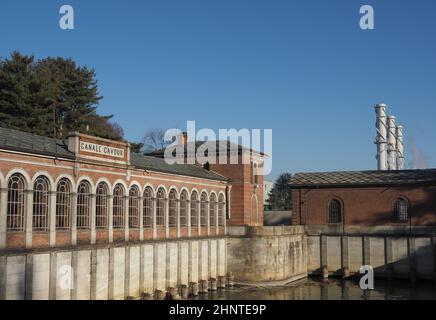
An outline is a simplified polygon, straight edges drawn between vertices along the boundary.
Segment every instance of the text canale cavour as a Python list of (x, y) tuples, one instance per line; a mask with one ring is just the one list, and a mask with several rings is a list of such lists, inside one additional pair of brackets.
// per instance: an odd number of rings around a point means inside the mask
[(106, 146), (82, 141), (81, 143), (80, 141), (80, 150), (83, 151), (115, 157), (122, 158), (124, 157), (124, 151), (123, 149)]

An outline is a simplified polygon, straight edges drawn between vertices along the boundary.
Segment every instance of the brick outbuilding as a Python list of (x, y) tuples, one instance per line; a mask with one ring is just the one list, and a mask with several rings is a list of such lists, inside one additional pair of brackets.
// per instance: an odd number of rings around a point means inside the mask
[(308, 230), (317, 230), (327, 232), (351, 232), (359, 230), (370, 233), (378, 232), (382, 230), (389, 231), (406, 232), (424, 230), (428, 230), (436, 226), (436, 169), (429, 169), (425, 170), (369, 171), (334, 172), (316, 173), (297, 173), (291, 179), (290, 184), (292, 195), (292, 223), (306, 225)]

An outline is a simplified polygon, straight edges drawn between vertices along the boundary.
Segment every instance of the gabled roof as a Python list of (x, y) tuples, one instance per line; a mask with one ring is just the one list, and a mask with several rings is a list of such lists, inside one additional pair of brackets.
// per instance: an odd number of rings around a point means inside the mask
[[(10, 129), (0, 127), (0, 149), (24, 152), (32, 154), (42, 155), (69, 159), (73, 160), (75, 157), (74, 153), (70, 152), (66, 140), (50, 138), (41, 136), (26, 132)], [(175, 174), (214, 180), (227, 181), (228, 178), (207, 170), (200, 166), (187, 164), (167, 164), (164, 159), (131, 152), (131, 165), (139, 169)]]
[(137, 153), (131, 153), (131, 165), (140, 169), (169, 173), (203, 178), (208, 179), (227, 181), (227, 178), (216, 173), (212, 171), (209, 171), (200, 166), (196, 165), (186, 164), (167, 164), (164, 159), (145, 155)]
[[(212, 152), (215, 147), (215, 154), (219, 155), (220, 150), (224, 150), (228, 154), (236, 151), (240, 154), (246, 151), (258, 154), (262, 156), (266, 156), (263, 152), (257, 151), (253, 149), (244, 147), (245, 146), (228, 141), (219, 140), (215, 141), (202, 141), (188, 142), (184, 145), (185, 155), (192, 149), (196, 151), (199, 147), (208, 148), (208, 152)], [(166, 148), (162, 148), (164, 149), (157, 150), (146, 154), (149, 155), (159, 157), (163, 157), (165, 152)], [(173, 146), (175, 150), (176, 146)]]
[(418, 169), (416, 170), (380, 171), (350, 171), (328, 172), (302, 173), (297, 173), (292, 176), (289, 183), (291, 187), (296, 188), (336, 187), (363, 186), (389, 186), (396, 185), (419, 184), (436, 184), (436, 169)]
[(31, 133), (10, 129), (0, 127), (0, 148), (2, 149), (46, 155), (60, 157), (70, 159), (74, 159), (74, 153), (69, 151), (66, 141), (37, 135)]

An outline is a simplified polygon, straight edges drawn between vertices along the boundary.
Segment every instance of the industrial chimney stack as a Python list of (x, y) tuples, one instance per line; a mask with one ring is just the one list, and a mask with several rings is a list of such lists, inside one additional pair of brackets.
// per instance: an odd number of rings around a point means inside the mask
[(387, 136), (386, 113), (386, 104), (379, 104), (375, 106), (377, 117), (376, 127), (377, 129), (377, 134), (375, 143), (377, 144), (377, 154), (378, 170), (387, 170)]
[(377, 146), (377, 156), (378, 170), (404, 170), (404, 153), (403, 130), (403, 125), (396, 126), (394, 116), (386, 117), (386, 112), (387, 106), (384, 104), (379, 104), (375, 106), (377, 118), (376, 126), (377, 132), (376, 140), (375, 142)]
[(396, 170), (396, 163), (397, 159), (396, 154), (397, 156), (396, 143), (396, 134), (395, 117), (393, 116), (388, 116), (388, 132), (387, 136), (388, 144), (388, 170)]
[(397, 153), (397, 170), (404, 170), (404, 152), (403, 133), (403, 126), (399, 125), (396, 129), (396, 135), (397, 141), (396, 139)]

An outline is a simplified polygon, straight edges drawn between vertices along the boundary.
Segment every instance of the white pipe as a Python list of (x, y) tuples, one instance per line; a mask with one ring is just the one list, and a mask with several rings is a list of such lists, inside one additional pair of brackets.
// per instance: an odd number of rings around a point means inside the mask
[(388, 123), (388, 131), (387, 135), (388, 143), (388, 170), (396, 170), (397, 159), (396, 138), (396, 132), (395, 117), (390, 115), (387, 119)]
[(378, 166), (378, 170), (387, 170), (387, 136), (386, 113), (386, 104), (379, 104), (375, 106), (377, 118), (376, 124), (377, 132), (376, 140), (375, 142), (377, 146), (377, 157), (376, 155)]
[(398, 125), (396, 128), (396, 137), (397, 157), (397, 170), (404, 170), (404, 152), (403, 133), (403, 127), (402, 125)]

